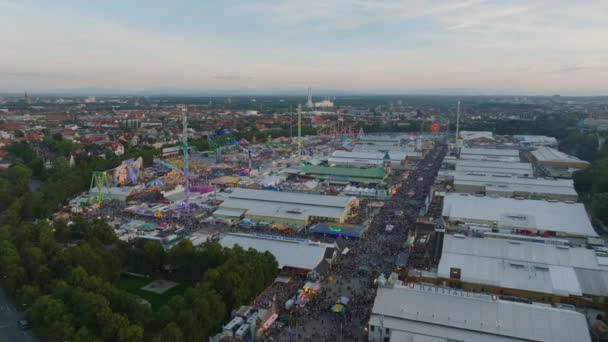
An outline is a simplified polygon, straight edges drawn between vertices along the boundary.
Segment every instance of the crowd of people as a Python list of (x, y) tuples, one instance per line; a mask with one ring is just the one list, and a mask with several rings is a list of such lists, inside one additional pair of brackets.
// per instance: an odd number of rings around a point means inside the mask
[(253, 309), (269, 308), (273, 304), (280, 306), (276, 308), (279, 312), (285, 308), (282, 306), (288, 299), (296, 294), (298, 289), (302, 287), (305, 283), (303, 279), (296, 279), (292, 278), (287, 282), (275, 282), (256, 297), (252, 304)]

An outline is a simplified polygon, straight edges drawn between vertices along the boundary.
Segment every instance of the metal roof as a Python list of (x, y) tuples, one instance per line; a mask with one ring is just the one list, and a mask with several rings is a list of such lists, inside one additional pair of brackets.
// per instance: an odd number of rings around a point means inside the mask
[(342, 167), (319, 166), (307, 165), (303, 165), (302, 168), (302, 172), (310, 174), (316, 174), (338, 176), (363, 177), (361, 178), (376, 178), (383, 179), (385, 175), (385, 170), (382, 168), (364, 168)]
[(473, 221), (477, 222), (481, 221), (495, 224), (499, 227), (550, 231), (573, 236), (598, 236), (592, 226), (583, 204), (577, 203), (552, 202), (541, 200), (526, 200), (501, 197), (497, 198), (453, 193), (447, 193), (444, 198), (444, 204), (442, 215), (446, 217), (451, 221)]
[(544, 162), (565, 162), (588, 163), (588, 162), (562, 152), (556, 149), (548, 147), (542, 147), (538, 149), (531, 152), (534, 157), (538, 160)]
[(213, 212), (214, 217), (215, 216), (228, 217), (235, 217), (237, 218), (242, 216), (246, 210), (242, 209), (237, 209), (221, 208)]
[(344, 212), (345, 207), (341, 207), (317, 205), (298, 204), (281, 202), (272, 202), (246, 199), (228, 198), (221, 204), (219, 209), (214, 214), (221, 210), (232, 209), (239, 209), (245, 212), (247, 216), (260, 216), (291, 219), (296, 220), (306, 220), (312, 216), (330, 218), (339, 220)]
[(526, 177), (500, 176), (487, 174), (454, 173), (454, 184), (456, 188), (458, 185), (477, 186), (484, 187), (486, 191), (498, 191), (521, 192), (568, 195), (576, 198), (577, 194), (574, 188), (572, 179), (550, 179)]
[(449, 278), (450, 268), (456, 267), (461, 269), (461, 279), (472, 282), (533, 291), (563, 295), (585, 295), (608, 296), (608, 266), (602, 265), (601, 257), (597, 256), (594, 250), (578, 247), (558, 246), (549, 242), (554, 239), (542, 239), (545, 243), (497, 238), (488, 238), (460, 237), (445, 235), (441, 260), (439, 265), (438, 274), (442, 277)]
[(517, 141), (523, 142), (538, 143), (557, 144), (557, 140), (555, 137), (551, 137), (542, 135), (513, 135), (513, 139)]
[(496, 174), (528, 175), (533, 175), (533, 171), (532, 164), (528, 163), (495, 161), (473, 160), (457, 160), (455, 163), (455, 168), (456, 172), (478, 172)]
[(518, 169), (528, 171), (532, 171), (532, 164), (519, 162), (515, 163), (502, 162), (498, 161), (489, 161), (467, 160), (456, 160), (456, 164), (457, 168), (460, 167), (477, 167), (484, 168), (482, 167), (492, 168), (497, 168)]
[(574, 184), (572, 179), (551, 179), (528, 177), (520, 177), (496, 175), (479, 173), (472, 174), (470, 173), (458, 173), (454, 175), (454, 181), (461, 181), (474, 182), (482, 184), (511, 184), (532, 185), (556, 188), (574, 189)]
[(412, 287), (396, 285), (391, 288), (379, 287), (376, 296), (370, 320), (370, 324), (395, 331), (407, 332), (413, 335), (431, 336), (445, 339), (471, 342), (492, 341), (518, 341), (522, 340), (563, 342), (576, 341), (591, 341), (585, 316), (573, 310), (560, 309), (541, 304), (530, 304), (499, 300), (487, 295), (470, 293), (458, 290), (416, 284)]
[(385, 151), (406, 152), (410, 155), (420, 155), (420, 153), (413, 151), (405, 151), (408, 149), (406, 146), (392, 145), (365, 144), (357, 143), (353, 148), (353, 151), (358, 152), (374, 152)]
[(218, 241), (222, 246), (230, 248), (238, 245), (245, 249), (252, 248), (263, 253), (267, 251), (274, 255), (278, 263), (279, 268), (288, 267), (310, 270), (314, 269), (323, 259), (326, 249), (333, 246), (320, 243), (311, 243), (305, 240), (299, 241), (296, 239), (283, 239), (279, 236), (272, 238), (268, 236), (245, 234), (228, 234)]
[(361, 164), (375, 166), (382, 166), (385, 162), (382, 160), (368, 159), (346, 158), (339, 158), (329, 157), (328, 159), (328, 163), (330, 164), (343, 165), (357, 165)]
[(338, 150), (334, 151), (330, 157), (330, 161), (333, 157), (333, 159), (343, 158), (352, 159), (361, 159), (378, 160), (383, 161), (386, 154), (388, 152), (391, 161), (395, 162), (399, 162), (405, 159), (407, 155), (415, 156), (419, 156), (420, 154), (416, 152), (391, 151), (385, 152), (351, 152)]
[(335, 207), (344, 209), (351, 201), (356, 200), (356, 197), (338, 196), (332, 196), (312, 194), (297, 193), (282, 191), (258, 190), (251, 189), (235, 188), (229, 196), (230, 199), (254, 200), (264, 202), (280, 202), (294, 204), (304, 204), (316, 206), (320, 206)]
[(500, 156), (515, 157), (519, 158), (519, 151), (516, 149), (500, 149), (482, 148), (478, 148), (462, 147), (459, 155), (470, 155), (493, 156)]

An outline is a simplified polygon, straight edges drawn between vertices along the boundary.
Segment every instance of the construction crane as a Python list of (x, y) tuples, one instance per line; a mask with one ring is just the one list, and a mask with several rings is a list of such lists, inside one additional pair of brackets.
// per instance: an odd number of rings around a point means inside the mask
[(302, 152), (302, 147), (301, 128), (301, 104), (298, 104), (298, 155), (297, 160), (298, 166), (301, 162)]

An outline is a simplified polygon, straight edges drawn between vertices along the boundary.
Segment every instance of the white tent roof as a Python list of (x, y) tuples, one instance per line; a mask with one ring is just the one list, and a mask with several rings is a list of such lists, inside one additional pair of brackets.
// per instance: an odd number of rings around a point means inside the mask
[(583, 204), (577, 203), (552, 202), (540, 200), (525, 200), (506, 198), (480, 197), (454, 193), (447, 193), (444, 198), (444, 205), (442, 215), (452, 221), (480, 221), (493, 222), (503, 227), (549, 231), (575, 236), (587, 236), (598, 237), (597, 233), (594, 231)]
[(238, 245), (245, 249), (252, 248), (263, 253), (267, 251), (274, 255), (279, 265), (279, 268), (288, 267), (310, 270), (314, 269), (323, 259), (326, 249), (331, 245), (310, 243), (305, 241), (299, 241), (295, 239), (283, 239), (277, 236), (276, 239), (271, 239), (265, 236), (245, 234), (228, 234), (222, 238), (219, 242), (222, 246), (230, 248)]
[(471, 342), (494, 341), (519, 341), (588, 342), (590, 338), (585, 316), (573, 310), (560, 309), (545, 305), (520, 303), (500, 300), (487, 295), (470, 293), (458, 290), (416, 284), (412, 287), (396, 285), (392, 288), (379, 287), (372, 311), (370, 324), (396, 331), (406, 332), (412, 335), (432, 336), (445, 339)]

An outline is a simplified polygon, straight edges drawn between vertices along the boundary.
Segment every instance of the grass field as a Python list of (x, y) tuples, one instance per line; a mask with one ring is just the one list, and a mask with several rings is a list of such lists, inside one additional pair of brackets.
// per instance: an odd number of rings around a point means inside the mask
[(170, 300), (170, 298), (176, 295), (184, 293), (189, 286), (189, 284), (180, 283), (180, 284), (162, 294), (158, 294), (148, 291), (142, 290), (141, 288), (151, 282), (153, 280), (122, 275), (118, 280), (115, 285), (119, 288), (142, 298), (149, 302), (154, 310), (158, 309), (164, 304)]

